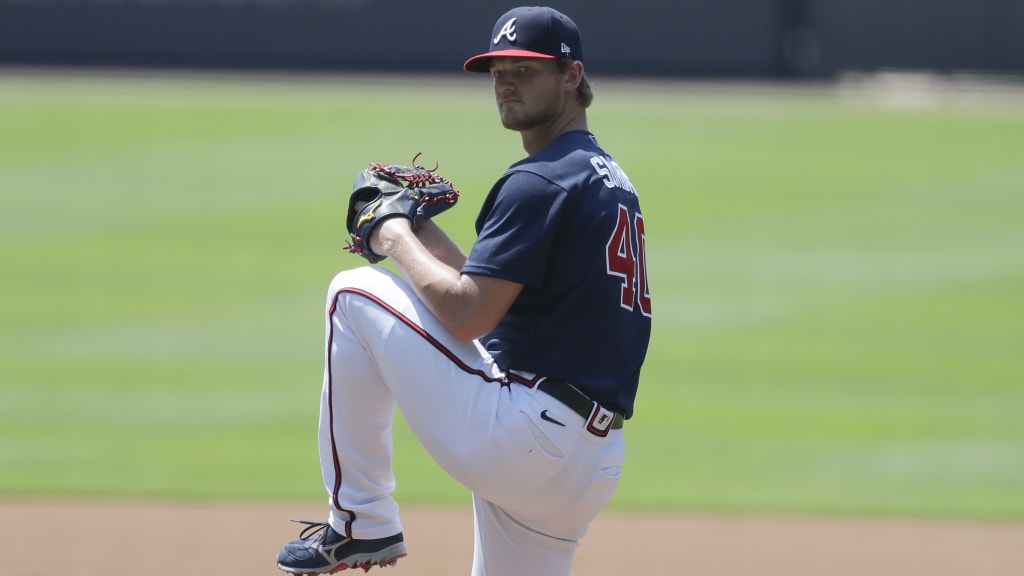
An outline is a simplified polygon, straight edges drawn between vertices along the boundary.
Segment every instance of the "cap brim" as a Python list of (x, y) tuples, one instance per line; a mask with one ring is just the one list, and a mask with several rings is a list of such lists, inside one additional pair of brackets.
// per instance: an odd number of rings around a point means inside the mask
[(554, 61), (555, 57), (545, 54), (524, 50), (513, 50), (500, 50), (486, 53), (475, 56), (467, 60), (464, 65), (464, 70), (468, 72), (489, 72), (490, 60), (496, 57), (514, 57), (527, 58), (550, 59)]

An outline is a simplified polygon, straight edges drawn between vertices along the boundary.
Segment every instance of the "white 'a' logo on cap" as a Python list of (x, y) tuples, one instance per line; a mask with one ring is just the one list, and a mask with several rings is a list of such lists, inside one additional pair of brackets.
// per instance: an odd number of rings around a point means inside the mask
[(503, 36), (507, 38), (509, 42), (514, 43), (517, 36), (515, 26), (516, 18), (514, 17), (505, 23), (499, 32), (493, 40), (493, 44), (497, 45)]

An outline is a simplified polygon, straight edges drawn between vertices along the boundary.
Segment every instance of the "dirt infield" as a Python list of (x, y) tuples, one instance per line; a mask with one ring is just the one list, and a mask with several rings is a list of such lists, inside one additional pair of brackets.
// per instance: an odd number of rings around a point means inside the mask
[[(1024, 523), (926, 522), (639, 514), (608, 511), (601, 515), (582, 544), (574, 566), (574, 574), (590, 576), (635, 575), (736, 576), (1019, 576), (1024, 573)], [(320, 519), (324, 513), (320, 507), (305, 505), (247, 505), (107, 502), (59, 502), (36, 500), (0, 500), (0, 552), (5, 576), (73, 575), (77, 576), (280, 575), (272, 561), (280, 545), (298, 534), (289, 518)], [(406, 507), (402, 509), (409, 555), (394, 568), (374, 569), (371, 574), (431, 576), (468, 575), (471, 561), (472, 525), (470, 509)]]

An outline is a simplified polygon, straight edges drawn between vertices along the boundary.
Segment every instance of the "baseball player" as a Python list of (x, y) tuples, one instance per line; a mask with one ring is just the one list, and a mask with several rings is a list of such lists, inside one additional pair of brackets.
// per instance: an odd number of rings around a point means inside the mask
[(591, 522), (613, 495), (624, 460), (623, 420), (630, 419), (651, 329), (651, 300), (646, 271), (644, 221), (635, 188), (621, 167), (588, 130), (586, 111), (592, 100), (578, 28), (567, 16), (547, 7), (520, 7), (501, 15), (488, 39), (488, 50), (464, 62), (465, 71), (490, 73), (502, 126), (519, 133), (528, 157), (512, 165), (491, 188), (476, 219), (477, 238), (467, 256), (431, 218), (455, 203), (454, 185), (423, 168), (375, 165), (357, 177), (347, 219), (355, 251), (374, 263), (389, 257), (401, 274), (373, 265), (338, 273), (329, 286), (326, 304), (326, 362), (319, 423), (319, 451), (330, 511), (326, 522), (309, 522), (298, 539), (284, 545), (277, 558), (279, 569), (296, 574), (328, 573), (348, 568), (392, 565), (406, 554), (392, 468), (392, 427), (396, 403), (421, 444), (447, 473), (471, 490), (475, 530), (473, 576), (568, 576), (575, 550)]

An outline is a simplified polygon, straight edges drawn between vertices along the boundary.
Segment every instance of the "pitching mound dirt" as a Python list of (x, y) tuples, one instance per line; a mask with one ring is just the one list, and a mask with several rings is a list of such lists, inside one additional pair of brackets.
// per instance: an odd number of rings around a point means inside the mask
[[(605, 511), (592, 526), (576, 557), (573, 574), (590, 576), (655, 575), (715, 576), (1017, 576), (1024, 574), (1024, 523), (947, 522), (633, 514)], [(0, 550), (4, 562), (0, 573), (9, 576), (129, 576), (276, 575), (275, 556), (281, 544), (297, 536), (299, 526), (288, 521), (292, 518), (322, 520), (324, 509), (311, 505), (213, 504), (0, 500)], [(384, 576), (444, 576), (469, 574), (473, 539), (470, 508), (403, 507), (402, 513), (409, 555), (394, 568), (373, 569)]]

